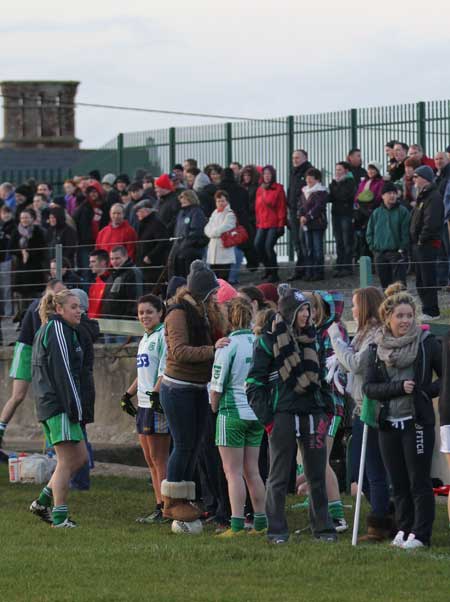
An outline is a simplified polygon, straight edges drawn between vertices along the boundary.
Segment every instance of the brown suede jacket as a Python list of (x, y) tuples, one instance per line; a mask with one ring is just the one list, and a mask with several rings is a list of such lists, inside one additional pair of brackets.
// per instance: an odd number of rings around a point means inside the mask
[[(165, 373), (168, 377), (179, 380), (199, 384), (206, 384), (210, 381), (213, 361), (215, 352), (211, 337), (208, 332), (207, 340), (211, 341), (211, 344), (196, 346), (192, 344), (192, 334), (190, 337), (186, 316), (186, 312), (182, 309), (175, 306), (168, 314), (165, 320), (165, 337), (167, 348), (167, 352)], [(185, 295), (184, 299), (192, 304), (196, 307), (194, 300), (189, 295)], [(205, 322), (205, 330), (207, 326)]]

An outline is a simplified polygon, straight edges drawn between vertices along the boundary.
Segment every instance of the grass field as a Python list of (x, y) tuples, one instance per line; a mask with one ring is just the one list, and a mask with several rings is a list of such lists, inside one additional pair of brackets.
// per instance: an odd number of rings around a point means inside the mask
[[(211, 530), (198, 537), (171, 534), (169, 525), (141, 527), (133, 520), (146, 509), (147, 487), (145, 480), (94, 477), (91, 492), (70, 494), (70, 514), (80, 523), (80, 529), (54, 530), (27, 512), (28, 505), (38, 492), (38, 486), (8, 484), (6, 466), (0, 469), (0, 600), (4, 602), (125, 601), (268, 602), (272, 601), (413, 602), (450, 602), (450, 537), (444, 505), (439, 505), (432, 550), (412, 553), (392, 549), (386, 545), (351, 547), (349, 534), (341, 536), (337, 545), (314, 542), (307, 530), (298, 541), (293, 536), (286, 546), (270, 546), (258, 537), (247, 537), (231, 541), (221, 541), (214, 538)], [(307, 514), (303, 509), (289, 513), (292, 530), (307, 527)]]

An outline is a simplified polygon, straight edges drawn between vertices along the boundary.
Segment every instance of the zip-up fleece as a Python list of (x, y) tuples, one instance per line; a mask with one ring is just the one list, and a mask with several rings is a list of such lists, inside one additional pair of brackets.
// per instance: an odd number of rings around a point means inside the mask
[[(441, 386), (442, 362), (442, 351), (441, 342), (427, 331), (421, 333), (421, 339), (414, 365), (414, 380), (416, 384), (413, 395), (414, 399), (414, 416), (416, 423), (423, 425), (435, 425), (435, 416), (432, 399), (439, 395)], [(389, 404), (395, 404), (395, 398), (404, 397), (403, 380), (392, 381), (388, 376), (385, 364), (377, 357), (377, 344), (369, 346), (369, 353), (368, 366), (363, 391), (369, 398), (380, 402), (380, 417), (388, 415)], [(433, 372), (437, 373), (438, 379), (433, 381)], [(383, 426), (381, 419), (379, 427)]]
[(55, 315), (51, 317), (48, 323), (40, 328), (34, 340), (32, 352), (32, 381), (33, 389), (36, 399), (36, 407), (38, 420), (42, 422), (54, 416), (66, 412), (71, 422), (81, 422), (83, 418), (80, 388), (80, 379), (83, 355), (76, 331), (59, 316)]
[[(253, 354), (252, 362), (246, 382), (247, 386), (246, 390), (249, 403), (259, 421), (264, 425), (271, 424), (274, 414), (278, 412), (284, 412), (302, 415), (316, 414), (333, 411), (318, 388), (302, 395), (294, 392), (292, 388), (284, 383), (281, 379), (278, 372), (275, 368), (273, 349), (274, 340), (271, 332), (265, 332), (256, 341)], [(303, 350), (300, 345), (300, 353)]]

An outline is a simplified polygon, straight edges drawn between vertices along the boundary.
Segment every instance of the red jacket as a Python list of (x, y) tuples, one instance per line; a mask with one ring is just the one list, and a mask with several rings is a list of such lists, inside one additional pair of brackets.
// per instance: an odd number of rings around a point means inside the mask
[(283, 228), (286, 224), (286, 210), (287, 204), (285, 192), (283, 186), (278, 183), (270, 185), (270, 188), (266, 189), (261, 185), (257, 190), (255, 203), (256, 223), (256, 227), (261, 229), (276, 228)]
[(129, 224), (127, 220), (123, 220), (125, 221), (119, 226), (115, 228), (110, 224), (103, 228), (98, 234), (96, 241), (96, 249), (103, 249), (109, 253), (116, 246), (123, 245), (127, 250), (128, 255), (134, 262), (136, 257), (136, 248), (137, 234), (133, 227)]
[(90, 285), (88, 294), (89, 300), (88, 313), (88, 317), (92, 319), (101, 318), (102, 316), (102, 308), (103, 298), (107, 284), (107, 281), (109, 277), (109, 272), (104, 272), (101, 276), (97, 276), (95, 281)]

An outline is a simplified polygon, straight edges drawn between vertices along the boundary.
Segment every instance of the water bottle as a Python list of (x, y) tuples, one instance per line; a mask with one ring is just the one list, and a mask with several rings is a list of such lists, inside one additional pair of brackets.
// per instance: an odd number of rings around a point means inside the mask
[(8, 464), (9, 472), (9, 479), (10, 483), (15, 483), (19, 482), (19, 460), (16, 454), (14, 453), (9, 456)]

